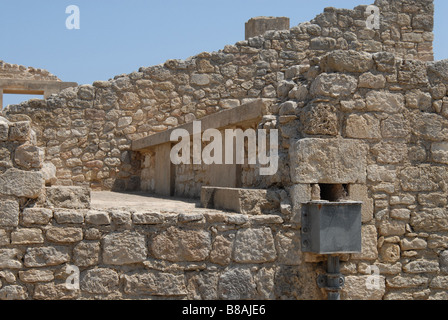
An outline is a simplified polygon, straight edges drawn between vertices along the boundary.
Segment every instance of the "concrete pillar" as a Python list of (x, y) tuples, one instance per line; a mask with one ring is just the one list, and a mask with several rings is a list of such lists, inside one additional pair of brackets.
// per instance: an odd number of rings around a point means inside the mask
[(263, 35), (266, 31), (273, 30), (290, 30), (290, 19), (286, 17), (255, 17), (246, 22), (245, 27), (245, 39), (248, 40), (248, 39), (256, 36)]

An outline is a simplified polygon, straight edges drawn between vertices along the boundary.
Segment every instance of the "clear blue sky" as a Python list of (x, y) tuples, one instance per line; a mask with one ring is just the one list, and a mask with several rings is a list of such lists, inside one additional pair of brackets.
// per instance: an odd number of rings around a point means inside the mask
[[(329, 6), (350, 9), (360, 4), (371, 4), (374, 0), (322, 0), (318, 1), (300, 0), (166, 0), (38, 0), (2, 1), (0, 12), (0, 30), (2, 34), (0, 48), (0, 61), (46, 69), (65, 81), (73, 81), (82, 84), (91, 83), (96, 80), (107, 80), (119, 74), (135, 72), (142, 66), (156, 65), (164, 62), (168, 59), (184, 59), (204, 51), (217, 51), (225, 46), (244, 39), (244, 23), (252, 17), (259, 16), (290, 16), (292, 26), (311, 19)], [(448, 12), (448, 0), (435, 0), (436, 5), (435, 40), (436, 60), (448, 58), (448, 21), (445, 16)], [(81, 24), (80, 30), (67, 30), (64, 24), (68, 16), (65, 12), (68, 5), (76, 5), (80, 8)], [(23, 96), (4, 95), (4, 105), (25, 100)]]

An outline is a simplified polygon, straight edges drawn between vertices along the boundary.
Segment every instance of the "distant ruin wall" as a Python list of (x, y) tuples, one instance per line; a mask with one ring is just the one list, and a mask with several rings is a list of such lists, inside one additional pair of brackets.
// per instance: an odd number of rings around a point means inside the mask
[(300, 65), (307, 68), (315, 58), (336, 49), (376, 52), (383, 51), (394, 52), (398, 57), (432, 60), (433, 1), (377, 1), (381, 14), (381, 30), (370, 30), (366, 28), (366, 6), (360, 6), (352, 10), (328, 8), (313, 20), (284, 31), (269, 31), (262, 37), (256, 37), (227, 46), (219, 52), (202, 53), (186, 61), (170, 60), (163, 65), (142, 68), (136, 72), (107, 81), (98, 81), (91, 85), (68, 89), (57, 96), (43, 101), (32, 101), (6, 109), (4, 115), (25, 114), (32, 118), (38, 138), (39, 146), (46, 148), (46, 159), (53, 162), (57, 169), (59, 185), (89, 185), (95, 189), (133, 190), (139, 188), (140, 165), (141, 159), (130, 151), (131, 141), (202, 117), (215, 112), (240, 105), (260, 98), (269, 99), (274, 103), (279, 100), (278, 85), (284, 78), (284, 71), (290, 67)]

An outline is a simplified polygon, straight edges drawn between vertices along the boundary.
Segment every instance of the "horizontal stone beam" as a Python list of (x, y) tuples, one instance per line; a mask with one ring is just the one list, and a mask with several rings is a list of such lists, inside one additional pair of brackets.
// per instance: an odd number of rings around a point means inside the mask
[[(263, 101), (261, 99), (256, 101), (237, 107), (219, 112), (200, 119), (202, 132), (208, 129), (220, 129), (235, 125), (240, 125), (246, 123), (254, 122), (261, 119), (266, 113), (266, 107)], [(136, 140), (132, 142), (132, 151), (143, 151), (148, 150), (156, 146), (170, 142), (171, 133), (177, 129), (186, 129), (192, 136), (193, 132), (193, 123), (189, 123), (167, 130), (163, 132), (157, 133), (141, 139)]]
[(71, 87), (75, 87), (79, 85), (74, 82), (49, 81), (29, 80), (2, 79), (0, 80), (0, 89), (2, 89), (4, 94), (24, 94), (39, 95), (41, 94), (47, 97), (51, 94), (60, 92), (64, 89)]

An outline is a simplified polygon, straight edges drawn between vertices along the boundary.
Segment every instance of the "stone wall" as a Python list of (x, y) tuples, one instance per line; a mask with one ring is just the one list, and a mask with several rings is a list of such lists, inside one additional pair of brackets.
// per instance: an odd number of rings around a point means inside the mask
[[(373, 52), (384, 51), (393, 52), (399, 57), (432, 60), (433, 1), (402, 1), (377, 1), (381, 14), (381, 30), (370, 30), (366, 28), (366, 6), (360, 6), (352, 10), (328, 8), (313, 20), (284, 31), (269, 31), (263, 36), (256, 37), (227, 46), (218, 52), (202, 53), (187, 60), (170, 60), (162, 65), (146, 67), (127, 75), (120, 75), (109, 81), (98, 81), (93, 84), (68, 89), (61, 93), (46, 100), (35, 100), (11, 107), (3, 113), (7, 116), (18, 114), (25, 114), (32, 118), (38, 138), (39, 146), (46, 148), (46, 159), (57, 167), (58, 185), (90, 186), (95, 189), (134, 190), (140, 187), (139, 156), (130, 152), (131, 141), (202, 117), (221, 110), (235, 107), (260, 98), (276, 101), (283, 94), (277, 90), (278, 83), (283, 80), (285, 70), (292, 66), (298, 66), (303, 70), (312, 63), (314, 58), (336, 49)], [(296, 92), (297, 97), (304, 92)]]
[(0, 60), (0, 79), (32, 80), (49, 81), (60, 81), (60, 79), (46, 70), (38, 68), (29, 67), (21, 66), (23, 65), (10, 64)]

